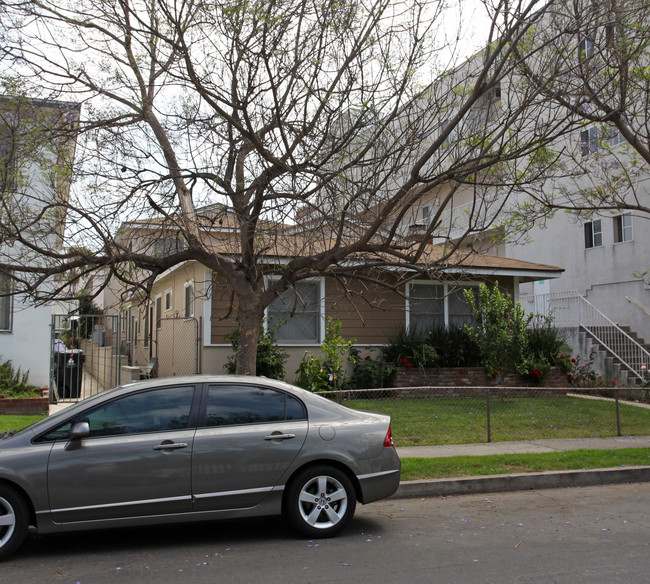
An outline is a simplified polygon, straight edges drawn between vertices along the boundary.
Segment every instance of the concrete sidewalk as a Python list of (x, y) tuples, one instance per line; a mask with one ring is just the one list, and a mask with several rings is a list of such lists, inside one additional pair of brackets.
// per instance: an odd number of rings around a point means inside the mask
[(415, 457), (432, 458), (459, 456), (474, 456), (500, 454), (511, 454), (555, 452), (584, 449), (613, 449), (650, 447), (650, 436), (625, 436), (621, 437), (593, 438), (559, 439), (547, 439), (523, 441), (481, 443), (450, 445), (402, 447), (396, 449), (401, 458), (411, 458)]
[[(460, 494), (472, 494), (521, 490), (586, 486), (604, 484), (650, 481), (650, 461), (648, 466), (623, 468), (589, 469), (574, 471), (553, 471), (538, 473), (521, 473), (472, 477), (435, 479), (402, 482), (393, 498), (437, 497)], [(428, 458), (481, 455), (556, 452), (592, 449), (649, 448), (649, 462), (650, 460), (650, 436), (574, 439), (557, 439), (433, 446), (405, 447), (396, 449), (401, 458), (423, 457)]]

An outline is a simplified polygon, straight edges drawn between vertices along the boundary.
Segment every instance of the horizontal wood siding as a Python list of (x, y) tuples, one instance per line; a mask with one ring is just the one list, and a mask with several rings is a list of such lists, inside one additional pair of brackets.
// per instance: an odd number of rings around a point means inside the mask
[(224, 337), (237, 327), (236, 317), (237, 315), (237, 301), (232, 288), (222, 281), (220, 282), (214, 278), (212, 288), (211, 308), (210, 341), (211, 344), (230, 344)]
[(357, 280), (350, 280), (344, 284), (328, 279), (325, 286), (326, 290), (326, 316), (342, 322), (342, 333), (345, 339), (356, 338), (356, 345), (379, 344), (384, 344), (388, 342), (388, 338), (399, 325), (405, 325), (405, 299), (399, 294), (387, 288), (376, 285), (367, 285)]

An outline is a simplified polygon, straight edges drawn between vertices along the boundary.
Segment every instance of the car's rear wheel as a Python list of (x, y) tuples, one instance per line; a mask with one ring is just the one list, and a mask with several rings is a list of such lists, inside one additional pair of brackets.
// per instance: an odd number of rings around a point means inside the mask
[(345, 473), (336, 468), (328, 466), (319, 466), (309, 468), (301, 472), (293, 479), (288, 487), (285, 508), (286, 515), (293, 528), (300, 533), (312, 538), (330, 537), (336, 535), (348, 525), (354, 514), (356, 506), (356, 497), (354, 488), (351, 481)]
[(26, 504), (22, 496), (13, 489), (4, 485), (0, 485), (0, 560), (6, 558), (18, 549), (24, 540), (27, 534), (29, 525), (29, 512)]

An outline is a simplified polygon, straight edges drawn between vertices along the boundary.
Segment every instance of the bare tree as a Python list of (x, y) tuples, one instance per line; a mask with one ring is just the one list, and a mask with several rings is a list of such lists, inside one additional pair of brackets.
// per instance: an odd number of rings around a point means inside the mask
[(555, 3), (536, 32), (542, 53), (554, 61), (553, 67), (538, 71), (522, 58), (521, 75), (549, 98), (549, 103), (575, 116), (579, 123), (571, 140), (557, 140), (546, 153), (554, 162), (549, 169), (547, 181), (527, 190), (530, 199), (517, 209), (517, 218), (525, 224), (559, 210), (572, 212), (585, 218), (596, 212), (613, 212), (630, 211), (644, 218), (650, 218), (650, 196), (647, 183), (650, 171), (650, 78), (648, 71), (650, 60), (650, 12), (647, 0), (564, 0)]
[[(18, 262), (3, 253), (0, 269), (13, 274), (18, 287), (44, 301), (53, 294), (39, 295), (39, 285), (47, 278), (102, 269), (128, 291), (140, 288), (146, 293), (160, 273), (186, 260), (196, 260), (214, 272), (216, 280), (233, 290), (239, 326), (238, 373), (254, 373), (258, 337), (266, 306), (294, 283), (313, 276), (361, 277), (359, 269), (398, 267), (435, 275), (438, 265), (448, 264), (464, 241), (477, 246), (480, 234), (491, 228), (511, 192), (536, 184), (545, 173), (550, 162), (535, 154), (571, 128), (575, 111), (551, 111), (546, 91), (521, 76), (522, 60), (539, 73), (551, 65), (530, 34), (555, 1), (485, 2), (488, 27), (485, 49), (464, 61), (458, 58), (457, 31), (448, 29), (443, 1), (347, 0), (329, 3), (316, 0), (227, 0), (222, 2), (131, 0), (2, 0), (4, 45), (0, 50), (4, 75), (13, 70), (29, 93), (79, 103), (83, 113), (74, 130), (79, 139), (73, 192), (58, 208), (66, 217), (67, 251), (41, 248), (3, 218), (3, 228), (17, 242), (44, 256), (46, 262)], [(155, 240), (172, 239), (177, 243), (155, 254)], [(435, 209), (424, 217), (423, 206), (435, 196)], [(422, 219), (417, 239), (406, 228)], [(451, 217), (462, 208), (462, 225)], [(430, 239), (442, 244), (432, 253)]]

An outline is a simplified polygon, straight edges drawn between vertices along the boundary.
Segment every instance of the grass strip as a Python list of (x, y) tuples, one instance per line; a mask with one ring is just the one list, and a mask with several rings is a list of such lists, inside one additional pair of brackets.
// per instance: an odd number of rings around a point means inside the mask
[(410, 480), (490, 475), (561, 470), (580, 470), (585, 469), (650, 465), (650, 448), (630, 448), (613, 450), (582, 450), (528, 454), (508, 454), (477, 456), (463, 456), (436, 458), (402, 458), (402, 480)]

